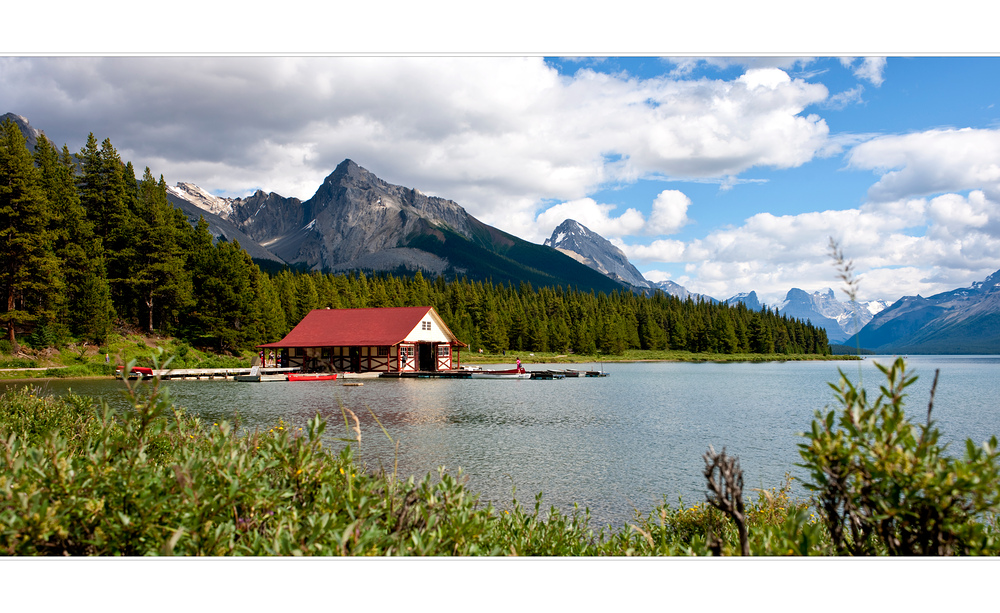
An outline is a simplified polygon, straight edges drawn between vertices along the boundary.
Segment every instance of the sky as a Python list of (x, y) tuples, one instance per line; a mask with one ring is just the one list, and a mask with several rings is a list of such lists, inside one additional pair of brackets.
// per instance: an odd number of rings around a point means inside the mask
[[(623, 52), (585, 52), (563, 39), (551, 46), (537, 47), (530, 37), (513, 50), (438, 51), (403, 41), (401, 50), (373, 51), (368, 37), (335, 54), (265, 48), (252, 53), (155, 48), (141, 53), (92, 47), (92, 39), (72, 39), (68, 51), (50, 51), (28, 38), (0, 53), (0, 113), (20, 113), (57, 143), (78, 152), (91, 131), (99, 141), (108, 137), (124, 159), (168, 182), (191, 182), (219, 196), (239, 197), (258, 189), (307, 200), (342, 159), (350, 158), (384, 180), (455, 201), (480, 220), (539, 244), (565, 219), (572, 218), (614, 242), (650, 281), (671, 280), (691, 290), (721, 299), (752, 290), (766, 303), (777, 304), (791, 287), (814, 291), (840, 286), (828, 251), (831, 237), (855, 264), (861, 300), (927, 295), (969, 285), (1000, 268), (1000, 58), (979, 53), (908, 53), (864, 45), (828, 53), (750, 53), (761, 46), (701, 46), (689, 39), (672, 48), (617, 42)], [(811, 49), (796, 39), (784, 49)]]

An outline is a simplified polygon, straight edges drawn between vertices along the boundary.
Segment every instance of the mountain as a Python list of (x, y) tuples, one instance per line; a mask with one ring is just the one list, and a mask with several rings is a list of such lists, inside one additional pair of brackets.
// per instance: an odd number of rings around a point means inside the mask
[(832, 289), (810, 293), (797, 288), (793, 288), (787, 292), (785, 299), (775, 309), (781, 314), (803, 320), (809, 320), (812, 324), (825, 328), (829, 339), (833, 343), (840, 343), (855, 333), (872, 320), (875, 314), (889, 306), (885, 301), (879, 300), (856, 303), (838, 301)]
[(533, 244), (482, 223), (453, 201), (425, 195), (415, 189), (390, 184), (348, 159), (339, 164), (310, 199), (303, 201), (260, 191), (246, 198), (219, 199), (190, 184), (179, 184), (170, 193), (206, 212), (218, 211), (220, 218), (284, 262), (312, 270), (423, 271), (433, 274), (517, 284), (524, 280), (537, 287), (554, 285), (606, 292), (620, 290), (624, 286), (552, 248)]
[(617, 281), (649, 295), (658, 290), (681, 299), (703, 300), (714, 303), (719, 301), (711, 297), (691, 292), (684, 287), (670, 280), (655, 282), (648, 281), (630, 262), (624, 252), (602, 236), (573, 219), (567, 219), (555, 228), (550, 238), (544, 241), (544, 246), (552, 247), (581, 263)]
[(760, 302), (755, 290), (748, 293), (740, 293), (726, 300), (725, 303), (729, 305), (734, 305), (740, 303), (744, 304), (746, 308), (752, 311), (759, 311), (764, 308), (764, 304)]
[(39, 130), (32, 127), (26, 117), (12, 113), (6, 113), (0, 117), (0, 124), (9, 119), (15, 123), (25, 137), (28, 150), (34, 153), (38, 139), (43, 137), (43, 133)]
[(1000, 353), (1000, 270), (980, 282), (974, 283), (969, 287), (956, 289), (926, 298), (919, 296), (905, 296), (878, 314), (854, 336), (843, 343), (849, 346), (857, 345), (880, 353), (945, 354), (989, 354)]
[(625, 253), (605, 238), (572, 219), (567, 219), (555, 228), (550, 238), (545, 240), (543, 244), (556, 249), (583, 264), (619, 282), (642, 288), (652, 286), (629, 261)]
[[(283, 266), (286, 262), (248, 236), (230, 221), (191, 201), (191, 194), (183, 189), (177, 188), (167, 187), (167, 199), (176, 208), (182, 211), (193, 226), (197, 226), (199, 217), (203, 217), (208, 224), (209, 231), (216, 240), (221, 239), (231, 242), (239, 242), (240, 246), (258, 263), (270, 262)], [(197, 191), (211, 199), (223, 200), (210, 195), (190, 184), (182, 184), (188, 186), (195, 187)]]
[(658, 282), (649, 282), (650, 289), (646, 293), (651, 295), (652, 291), (659, 290), (683, 300), (690, 298), (694, 301), (701, 299), (706, 302), (715, 303), (719, 302), (715, 298), (702, 294), (691, 292), (684, 287), (670, 280), (665, 280)]

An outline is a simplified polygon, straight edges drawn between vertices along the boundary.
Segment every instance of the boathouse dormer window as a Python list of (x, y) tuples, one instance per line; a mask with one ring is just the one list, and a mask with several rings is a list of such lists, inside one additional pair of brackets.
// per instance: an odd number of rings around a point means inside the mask
[(422, 321), (421, 324), (421, 330), (431, 330), (431, 322), (429, 321)]

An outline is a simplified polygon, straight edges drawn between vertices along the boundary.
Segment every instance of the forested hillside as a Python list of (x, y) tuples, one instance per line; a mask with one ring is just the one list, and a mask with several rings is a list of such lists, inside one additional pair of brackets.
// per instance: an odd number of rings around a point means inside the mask
[(146, 168), (140, 180), (107, 139), (99, 145), (92, 134), (75, 158), (64, 145), (60, 153), (43, 137), (31, 154), (17, 125), (7, 120), (0, 130), (0, 260), (0, 319), (11, 347), (26, 341), (37, 348), (84, 340), (102, 344), (114, 331), (141, 330), (177, 336), (195, 345), (221, 351), (235, 351), (279, 339), (311, 309), (425, 305), (433, 305), (460, 339), (477, 349), (618, 354), (629, 348), (684, 350), (723, 353), (829, 353), (826, 331), (768, 310), (757, 312), (742, 307), (679, 299), (660, 292), (650, 298), (626, 292), (604, 293), (454, 279), (384, 275), (304, 273), (286, 270), (265, 275), (238, 243), (214, 242), (203, 219), (195, 228), (167, 201), (165, 181)]

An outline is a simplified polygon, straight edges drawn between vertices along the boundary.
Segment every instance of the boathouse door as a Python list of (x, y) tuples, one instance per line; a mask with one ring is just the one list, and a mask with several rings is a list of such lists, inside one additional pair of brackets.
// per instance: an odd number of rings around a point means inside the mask
[(360, 347), (354, 346), (349, 348), (349, 355), (351, 372), (355, 372), (356, 373), (361, 371), (361, 362)]
[(432, 371), (436, 370), (435, 368), (432, 345), (427, 343), (419, 343), (418, 348), (419, 370), (424, 371)]

